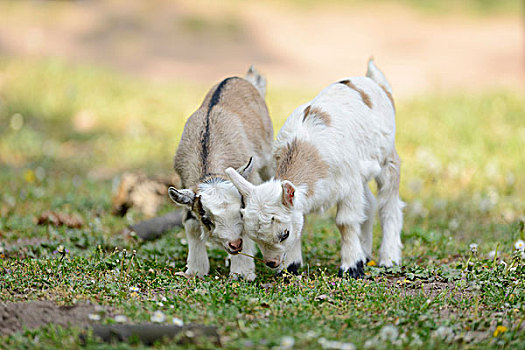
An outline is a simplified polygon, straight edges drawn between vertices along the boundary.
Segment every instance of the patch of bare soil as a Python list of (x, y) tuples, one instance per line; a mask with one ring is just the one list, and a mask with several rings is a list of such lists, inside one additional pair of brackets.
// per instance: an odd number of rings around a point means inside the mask
[(95, 305), (81, 304), (70, 306), (59, 306), (50, 301), (37, 301), (35, 302), (14, 303), (8, 302), (0, 302), (0, 336), (7, 335), (23, 330), (24, 327), (31, 329), (40, 327), (49, 324), (64, 326), (78, 326), (80, 327), (88, 325), (90, 322), (88, 315), (96, 312)]

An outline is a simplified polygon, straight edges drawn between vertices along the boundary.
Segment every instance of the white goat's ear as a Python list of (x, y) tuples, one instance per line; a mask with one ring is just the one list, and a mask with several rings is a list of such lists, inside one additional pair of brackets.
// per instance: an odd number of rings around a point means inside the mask
[(254, 167), (254, 162), (253, 157), (250, 157), (249, 161), (244, 165), (236, 170), (238, 173), (246, 179), (248, 179), (248, 177), (251, 173)]
[(248, 181), (235, 170), (231, 167), (226, 169), (226, 173), (232, 183), (244, 197), (248, 197), (251, 193), (254, 187), (255, 186)]
[(169, 186), (168, 192), (170, 199), (174, 202), (178, 204), (187, 206), (191, 208), (193, 204), (195, 197), (195, 193), (190, 189), (186, 189), (178, 190), (171, 186), (170, 188)]
[(289, 181), (285, 180), (282, 183), (282, 203), (286, 206), (290, 208), (292, 208), (295, 203), (295, 194), (296, 190), (295, 186)]

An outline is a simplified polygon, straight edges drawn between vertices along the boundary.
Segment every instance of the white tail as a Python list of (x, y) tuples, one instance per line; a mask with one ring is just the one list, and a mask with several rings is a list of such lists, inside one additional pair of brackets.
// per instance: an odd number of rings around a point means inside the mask
[(373, 58), (370, 58), (368, 64), (368, 69), (366, 75), (366, 76), (372, 79), (373, 80), (385, 89), (391, 94), (392, 94), (392, 89), (386, 78), (382, 72), (375, 64)]

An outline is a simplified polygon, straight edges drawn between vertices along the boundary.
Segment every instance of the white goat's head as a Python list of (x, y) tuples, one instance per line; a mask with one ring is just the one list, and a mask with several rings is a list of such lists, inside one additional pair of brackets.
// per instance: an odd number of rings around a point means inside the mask
[(301, 238), (302, 227), (304, 222), (303, 215), (300, 205), (300, 200), (302, 189), (298, 188), (288, 181), (272, 180), (256, 186), (252, 184), (232, 168), (228, 168), (226, 172), (231, 181), (243, 196), (245, 203), (245, 208), (241, 210), (244, 221), (244, 226), (247, 237), (257, 242), (267, 266), (271, 268), (280, 270), (284, 268), (283, 264), (292, 263), (286, 260), (286, 254)]
[[(235, 186), (229, 181), (219, 175), (215, 175), (203, 180), (198, 186), (197, 193), (190, 189), (184, 189), (178, 190), (173, 187), (168, 188), (168, 193), (172, 201), (176, 203), (184, 206), (191, 210), (193, 216), (200, 222), (202, 231), (202, 239), (209, 238), (216, 243), (223, 246), (225, 250), (232, 254), (238, 254), (242, 249), (242, 242), (243, 224), (240, 212), (242, 204), (242, 198)], [(253, 169), (253, 162), (251, 158), (248, 163), (237, 170), (246, 178), (250, 174)]]

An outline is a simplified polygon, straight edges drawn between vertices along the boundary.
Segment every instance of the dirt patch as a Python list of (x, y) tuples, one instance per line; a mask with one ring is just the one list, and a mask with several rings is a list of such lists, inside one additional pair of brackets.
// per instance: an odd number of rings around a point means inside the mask
[(50, 301), (37, 301), (35, 302), (18, 303), (0, 302), (0, 336), (8, 335), (23, 330), (24, 327), (31, 329), (46, 325), (51, 323), (55, 325), (66, 326), (86, 326), (91, 322), (87, 316), (96, 312), (96, 305), (80, 304), (69, 306), (60, 306)]

